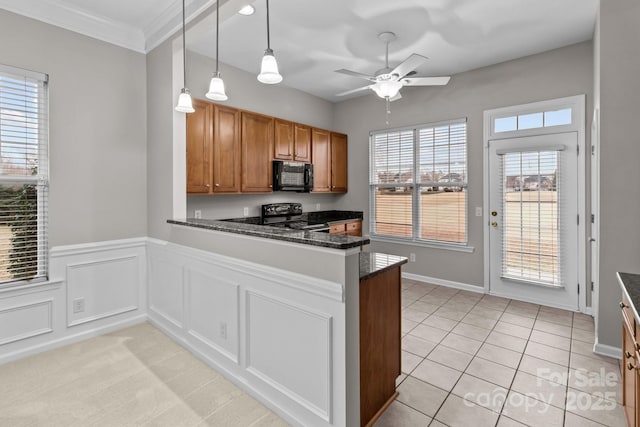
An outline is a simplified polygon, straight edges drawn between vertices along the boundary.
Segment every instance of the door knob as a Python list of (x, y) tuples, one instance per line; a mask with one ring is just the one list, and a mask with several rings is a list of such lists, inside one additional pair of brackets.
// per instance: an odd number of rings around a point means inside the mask
[(493, 227), (497, 227), (498, 225), (499, 224), (495, 221), (493, 221), (492, 223), (491, 221), (491, 226)]
[(491, 215), (495, 217), (496, 216), (498, 215), (497, 211), (493, 211), (492, 210)]

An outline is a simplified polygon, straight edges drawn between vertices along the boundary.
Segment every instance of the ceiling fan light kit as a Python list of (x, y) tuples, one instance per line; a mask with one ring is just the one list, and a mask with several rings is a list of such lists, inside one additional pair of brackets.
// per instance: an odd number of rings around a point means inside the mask
[(212, 77), (210, 81), (209, 90), (206, 94), (206, 97), (215, 101), (224, 101), (228, 100), (228, 96), (226, 95), (224, 82), (221, 77), (219, 70), (219, 6), (220, 0), (216, 0), (216, 70)]
[(267, 84), (275, 84), (280, 83), (283, 79), (282, 75), (279, 72), (277, 63), (273, 51), (270, 47), (270, 36), (269, 13), (269, 0), (266, 0), (267, 28), (267, 48), (262, 59), (260, 75), (256, 76), (259, 82)]
[(398, 81), (392, 80), (387, 81), (382, 81), (375, 84), (370, 87), (379, 97), (384, 98), (392, 98), (396, 96), (399, 92), (399, 91), (404, 85)]
[(195, 111), (193, 107), (192, 100), (190, 93), (186, 86), (186, 53), (185, 30), (185, 0), (182, 0), (182, 24), (183, 58), (183, 87), (179, 96), (178, 103), (174, 110), (184, 113), (192, 113)]

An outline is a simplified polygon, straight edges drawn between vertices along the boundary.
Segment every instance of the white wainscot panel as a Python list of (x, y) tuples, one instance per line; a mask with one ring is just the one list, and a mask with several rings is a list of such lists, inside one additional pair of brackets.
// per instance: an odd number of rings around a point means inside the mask
[(0, 345), (2, 345), (51, 332), (53, 331), (52, 318), (52, 300), (46, 300), (44, 301), (34, 302), (22, 305), (4, 308), (0, 309)]
[[(145, 259), (136, 255), (126, 256), (67, 265), (67, 312), (68, 326), (73, 326), (131, 311), (136, 310), (139, 304), (138, 300), (140, 279), (139, 274), (141, 261)], [(75, 310), (74, 302), (83, 300), (84, 307), (82, 311)]]
[(281, 392), (327, 421), (331, 423), (332, 381), (331, 353), (332, 331), (332, 319), (330, 315), (315, 312), (291, 302), (265, 296), (248, 290), (246, 294), (247, 326), (247, 370)]
[(179, 328), (183, 328), (183, 267), (162, 258), (152, 258), (150, 261), (149, 309)]
[(187, 324), (188, 332), (192, 338), (220, 353), (234, 362), (238, 364), (239, 342), (239, 310), (238, 306), (239, 298), (239, 285), (221, 278), (222, 273), (214, 275), (214, 271), (206, 273), (197, 270), (187, 269)]

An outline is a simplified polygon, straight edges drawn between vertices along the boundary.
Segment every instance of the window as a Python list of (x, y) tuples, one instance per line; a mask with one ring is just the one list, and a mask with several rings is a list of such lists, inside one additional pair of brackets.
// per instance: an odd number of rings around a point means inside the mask
[(563, 109), (540, 112), (497, 118), (494, 121), (494, 133), (510, 132), (520, 130), (532, 129), (565, 125), (570, 125), (572, 122), (572, 108), (563, 108)]
[(47, 278), (47, 205), (48, 183), (48, 116), (47, 75), (0, 65), (0, 285)]
[(370, 137), (370, 168), (371, 236), (425, 243), (467, 245), (467, 148), (466, 119), (451, 122), (418, 126), (410, 129), (373, 132)]

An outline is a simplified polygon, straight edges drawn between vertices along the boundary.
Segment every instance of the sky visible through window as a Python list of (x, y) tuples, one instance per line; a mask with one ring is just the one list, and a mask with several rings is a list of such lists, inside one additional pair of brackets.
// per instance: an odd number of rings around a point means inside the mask
[(571, 124), (572, 120), (572, 108), (565, 109), (519, 115), (506, 117), (495, 119), (494, 124), (494, 132), (497, 133), (546, 127), (550, 127)]

